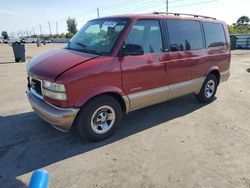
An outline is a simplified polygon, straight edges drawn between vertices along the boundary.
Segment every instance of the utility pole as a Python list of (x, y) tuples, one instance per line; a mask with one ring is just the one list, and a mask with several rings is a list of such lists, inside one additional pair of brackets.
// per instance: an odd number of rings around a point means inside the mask
[(58, 36), (58, 22), (56, 22), (56, 32)]
[(32, 30), (33, 28), (33, 35), (35, 35), (35, 30), (33, 26)]
[(52, 34), (51, 29), (50, 22), (48, 22), (50, 33), (51, 36)]
[(97, 8), (97, 13), (98, 19), (100, 15), (99, 12), (99, 8)]
[(39, 27), (40, 25), (40, 31), (42, 36), (42, 28), (40, 23)]
[(170, 1), (166, 0), (166, 12), (168, 12), (168, 6), (169, 2)]

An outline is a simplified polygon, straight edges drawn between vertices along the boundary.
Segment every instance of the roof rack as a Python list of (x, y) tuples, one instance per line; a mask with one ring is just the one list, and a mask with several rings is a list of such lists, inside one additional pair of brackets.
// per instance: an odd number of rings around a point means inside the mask
[(164, 14), (169, 15), (180, 16), (184, 15), (185, 16), (189, 16), (197, 18), (203, 18), (216, 20), (216, 18), (207, 16), (199, 15), (191, 14), (179, 13), (165, 12), (153, 12), (153, 14)]

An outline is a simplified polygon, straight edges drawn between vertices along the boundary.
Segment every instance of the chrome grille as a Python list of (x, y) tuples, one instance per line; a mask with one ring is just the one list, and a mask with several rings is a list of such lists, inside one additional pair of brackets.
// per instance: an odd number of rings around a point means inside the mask
[(40, 80), (33, 78), (28, 78), (28, 87), (32, 93), (36, 95), (37, 97), (37, 94), (39, 98), (42, 97), (42, 84), (41, 80)]

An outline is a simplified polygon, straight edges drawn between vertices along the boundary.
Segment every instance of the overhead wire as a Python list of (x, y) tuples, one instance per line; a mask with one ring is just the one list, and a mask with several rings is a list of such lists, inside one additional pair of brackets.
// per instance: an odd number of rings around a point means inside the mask
[[(138, 12), (138, 9), (144, 11), (144, 12), (155, 11), (157, 11), (152, 9), (163, 10), (165, 10), (165, 0), (136, 0), (138, 1), (132, 0), (124, 0), (118, 3), (116, 2), (112, 4), (105, 4), (98, 7), (100, 12), (101, 16), (106, 16), (114, 14), (120, 14), (133, 13)], [(215, 2), (219, 0), (212, 0), (193, 2), (184, 4), (177, 4), (180, 2), (184, 0), (171, 0), (168, 3), (170, 4), (169, 9), (170, 8), (175, 8), (193, 6), (205, 4)], [(75, 14), (70, 16), (69, 17), (75, 17), (79, 19), (84, 20), (91, 19), (97, 17), (97, 10), (95, 9), (91, 9), (83, 12), (79, 14)], [(66, 21), (67, 17), (60, 19), (56, 21), (51, 21), (52, 24), (55, 23), (65, 22), (64, 25), (66, 25)], [(34, 27), (38, 32), (39, 30), (38, 26), (42, 25), (46, 27), (45, 28), (47, 27), (47, 23), (43, 23), (36, 26), (31, 27), (30, 32)], [(83, 19), (81, 19), (81, 16), (84, 16)], [(170, 5), (173, 4), (174, 4), (177, 3), (176, 5)]]

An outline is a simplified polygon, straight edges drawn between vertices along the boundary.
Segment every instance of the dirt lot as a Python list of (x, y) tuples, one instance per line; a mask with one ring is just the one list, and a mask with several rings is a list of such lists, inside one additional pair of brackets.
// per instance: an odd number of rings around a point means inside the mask
[[(233, 51), (230, 80), (219, 87), (216, 100), (207, 105), (198, 104), (192, 95), (187, 96), (130, 113), (123, 121), (122, 126), (116, 134), (111, 138), (99, 143), (90, 143), (82, 140), (75, 133), (65, 134), (58, 131), (51, 127), (37, 116), (31, 109), (25, 96), (26, 84), (26, 63), (13, 63), (13, 55), (10, 47), (6, 45), (0, 45), (0, 159), (0, 187), (26, 187), (33, 171), (40, 168), (46, 169), (50, 173), (49, 187), (144, 187), (215, 187), (220, 188), (227, 187), (250, 187), (250, 51)], [(34, 45), (26, 45), (28, 59), (32, 57), (45, 49), (64, 46), (51, 44), (38, 48)]]

